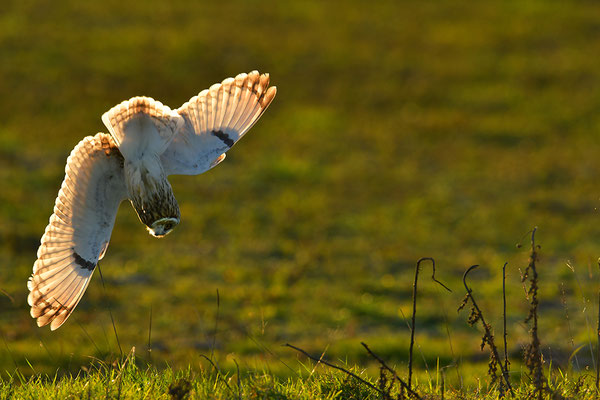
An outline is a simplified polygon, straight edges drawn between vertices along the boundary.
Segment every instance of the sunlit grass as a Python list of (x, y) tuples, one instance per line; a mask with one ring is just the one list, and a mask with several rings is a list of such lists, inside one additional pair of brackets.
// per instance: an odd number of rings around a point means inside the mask
[[(190, 366), (176, 371), (169, 367), (159, 370), (144, 365), (131, 354), (111, 363), (94, 362), (76, 374), (37, 375), (27, 378), (19, 371), (12, 371), (8, 377), (0, 382), (0, 399), (42, 398), (47, 399), (83, 398), (154, 399), (224, 399), (240, 398), (247, 399), (349, 399), (362, 400), (382, 398), (382, 391), (389, 398), (395, 398), (400, 394), (399, 384), (388, 379), (385, 383), (378, 378), (372, 378), (364, 369), (346, 366), (345, 371), (327, 370), (311, 362), (296, 364), (293, 377), (277, 377), (267, 370), (244, 371), (219, 369), (214, 363), (204, 362), (199, 368)], [(450, 369), (440, 369), (438, 363), (434, 369), (416, 376), (413, 389), (424, 398), (469, 399), (499, 399), (497, 388), (484, 379), (476, 379), (466, 391), (460, 386), (448, 384), (448, 377), (455, 372)], [(555, 398), (560, 395), (565, 398), (594, 399), (598, 395), (592, 387), (593, 378), (588, 374), (556, 371), (546, 380), (551, 391), (542, 398)], [(521, 374), (521, 383), (514, 386), (516, 400), (530, 398), (532, 388), (527, 382), (526, 376)], [(461, 369), (464, 377), (476, 372), (468, 368)], [(356, 377), (349, 377), (350, 372)]]

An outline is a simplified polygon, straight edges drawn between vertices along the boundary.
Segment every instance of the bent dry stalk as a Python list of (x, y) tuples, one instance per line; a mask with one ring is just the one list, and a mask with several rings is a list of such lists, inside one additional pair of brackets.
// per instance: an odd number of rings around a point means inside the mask
[(500, 378), (500, 395), (503, 396), (507, 390), (514, 395), (508, 376), (508, 372), (501, 363), (497, 348), (495, 344), (491, 326), (486, 322), (482, 313), (473, 296), (471, 288), (467, 285), (466, 280), (468, 274), (474, 269), (479, 265), (473, 265), (464, 272), (463, 279), (463, 283), (467, 292), (463, 300), (458, 309), (459, 312), (471, 301), (471, 312), (468, 318), (469, 325), (473, 326), (480, 320), (484, 330), (481, 346), (482, 351), (487, 343), (490, 350), (490, 359), (488, 372), (494, 384), (498, 379), (497, 370), (500, 369), (503, 380)]
[(432, 280), (440, 285), (448, 291), (451, 292), (449, 288), (441, 282), (435, 278), (435, 260), (430, 257), (423, 257), (418, 260), (416, 264), (415, 271), (415, 277), (413, 287), (412, 307), (413, 307), (412, 313), (411, 324), (411, 335), (409, 351), (409, 365), (408, 388), (411, 388), (412, 373), (413, 351), (414, 344), (415, 326), (416, 315), (417, 293), (417, 285), (419, 272), (420, 268), (420, 264), (425, 261), (431, 261), (432, 267)]

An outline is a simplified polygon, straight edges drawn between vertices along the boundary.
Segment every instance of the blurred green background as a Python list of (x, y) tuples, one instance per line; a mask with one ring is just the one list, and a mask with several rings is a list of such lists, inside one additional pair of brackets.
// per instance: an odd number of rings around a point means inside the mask
[[(280, 345), (289, 342), (333, 360), (369, 365), (361, 341), (402, 370), (406, 368), (414, 266), (418, 257), (435, 257), (438, 277), (454, 290), (450, 295), (429, 281), (430, 266), (423, 269), (418, 306), (416, 364), (422, 371), (459, 362), (465, 377), (478, 370), (484, 376), (486, 354), (479, 351), (478, 331), (466, 325), (467, 312), (455, 313), (464, 293), (460, 279), (468, 265), (482, 264), (471, 280), (486, 316), (501, 335), (501, 266), (508, 261), (509, 347), (515, 363), (527, 338), (526, 300), (518, 272), (527, 264), (528, 231), (538, 225), (537, 241), (541, 244), (541, 339), (545, 359), (566, 368), (572, 351), (584, 344), (571, 363), (582, 369), (593, 364), (589, 354), (595, 337), (599, 247), (600, 105), (600, 5), (594, 2), (515, 1), (486, 3), (445, 1), (427, 2), (223, 1), (219, 2), (7, 1), (0, 12), (0, 283), (0, 371), (11, 371), (17, 364), (24, 373), (76, 370), (94, 357), (106, 360), (119, 353), (109, 312), (113, 315), (123, 352), (135, 345), (138, 355), (156, 365), (199, 368), (203, 355), (213, 353), (222, 366), (292, 375), (300, 368), (294, 352)], [(79, 139), (105, 129), (99, 117), (112, 106), (135, 95), (149, 95), (174, 108), (217, 81), (255, 69), (269, 73), (279, 92), (269, 110), (219, 167), (197, 177), (171, 177), (183, 220), (174, 233), (159, 241), (147, 235), (128, 202), (121, 206), (107, 255), (101, 264), (106, 290), (97, 273), (71, 319), (56, 332), (37, 328), (29, 314), (26, 284), (63, 175), (66, 157)], [(152, 353), (146, 352), (150, 332)]]

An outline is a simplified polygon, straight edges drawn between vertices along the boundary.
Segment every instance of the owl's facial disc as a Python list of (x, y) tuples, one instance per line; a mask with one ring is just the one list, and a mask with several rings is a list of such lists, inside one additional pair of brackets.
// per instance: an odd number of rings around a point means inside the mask
[(161, 218), (153, 223), (150, 227), (147, 228), (149, 232), (152, 236), (160, 238), (163, 237), (172, 231), (172, 229), (181, 221), (177, 218)]

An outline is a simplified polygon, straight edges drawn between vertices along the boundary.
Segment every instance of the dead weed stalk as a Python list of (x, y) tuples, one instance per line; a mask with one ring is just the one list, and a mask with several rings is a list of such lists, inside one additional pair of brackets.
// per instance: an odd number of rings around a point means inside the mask
[[(479, 265), (474, 265), (465, 271), (463, 278), (463, 283), (467, 292), (463, 300), (458, 309), (459, 312), (471, 301), (471, 311), (467, 321), (472, 327), (480, 320), (484, 331), (481, 344), (482, 351), (487, 343), (490, 350), (490, 359), (488, 372), (492, 380), (492, 384), (499, 382), (500, 396), (504, 396), (507, 390), (513, 395), (514, 394), (508, 376), (508, 372), (501, 363), (497, 348), (494, 342), (494, 338), (491, 325), (486, 322), (482, 313), (473, 296), (471, 288), (467, 285), (466, 280), (468, 274)], [(499, 367), (503, 379), (499, 379), (498, 374)]]
[(537, 227), (533, 229), (531, 236), (531, 252), (529, 258), (528, 265), (525, 270), (522, 279), (522, 283), (529, 279), (528, 297), (530, 302), (529, 314), (525, 320), (526, 325), (531, 323), (530, 334), (530, 343), (525, 347), (523, 357), (526, 365), (532, 377), (532, 381), (534, 385), (534, 396), (541, 400), (543, 398), (544, 386), (544, 378), (542, 370), (542, 361), (539, 336), (538, 335), (538, 275), (536, 267), (536, 263), (538, 259), (538, 252), (539, 246), (535, 245), (535, 238)]
[(448, 291), (451, 292), (449, 288), (441, 282), (435, 278), (435, 262), (433, 258), (429, 257), (423, 257), (418, 260), (416, 264), (415, 271), (415, 277), (413, 286), (412, 305), (411, 331), (411, 335), (409, 351), (409, 361), (408, 366), (409, 370), (408, 381), (408, 388), (411, 389), (412, 371), (413, 357), (413, 353), (415, 330), (416, 315), (417, 295), (417, 289), (418, 277), (420, 269), (420, 264), (425, 261), (431, 261), (432, 265), (432, 280), (437, 283)]

